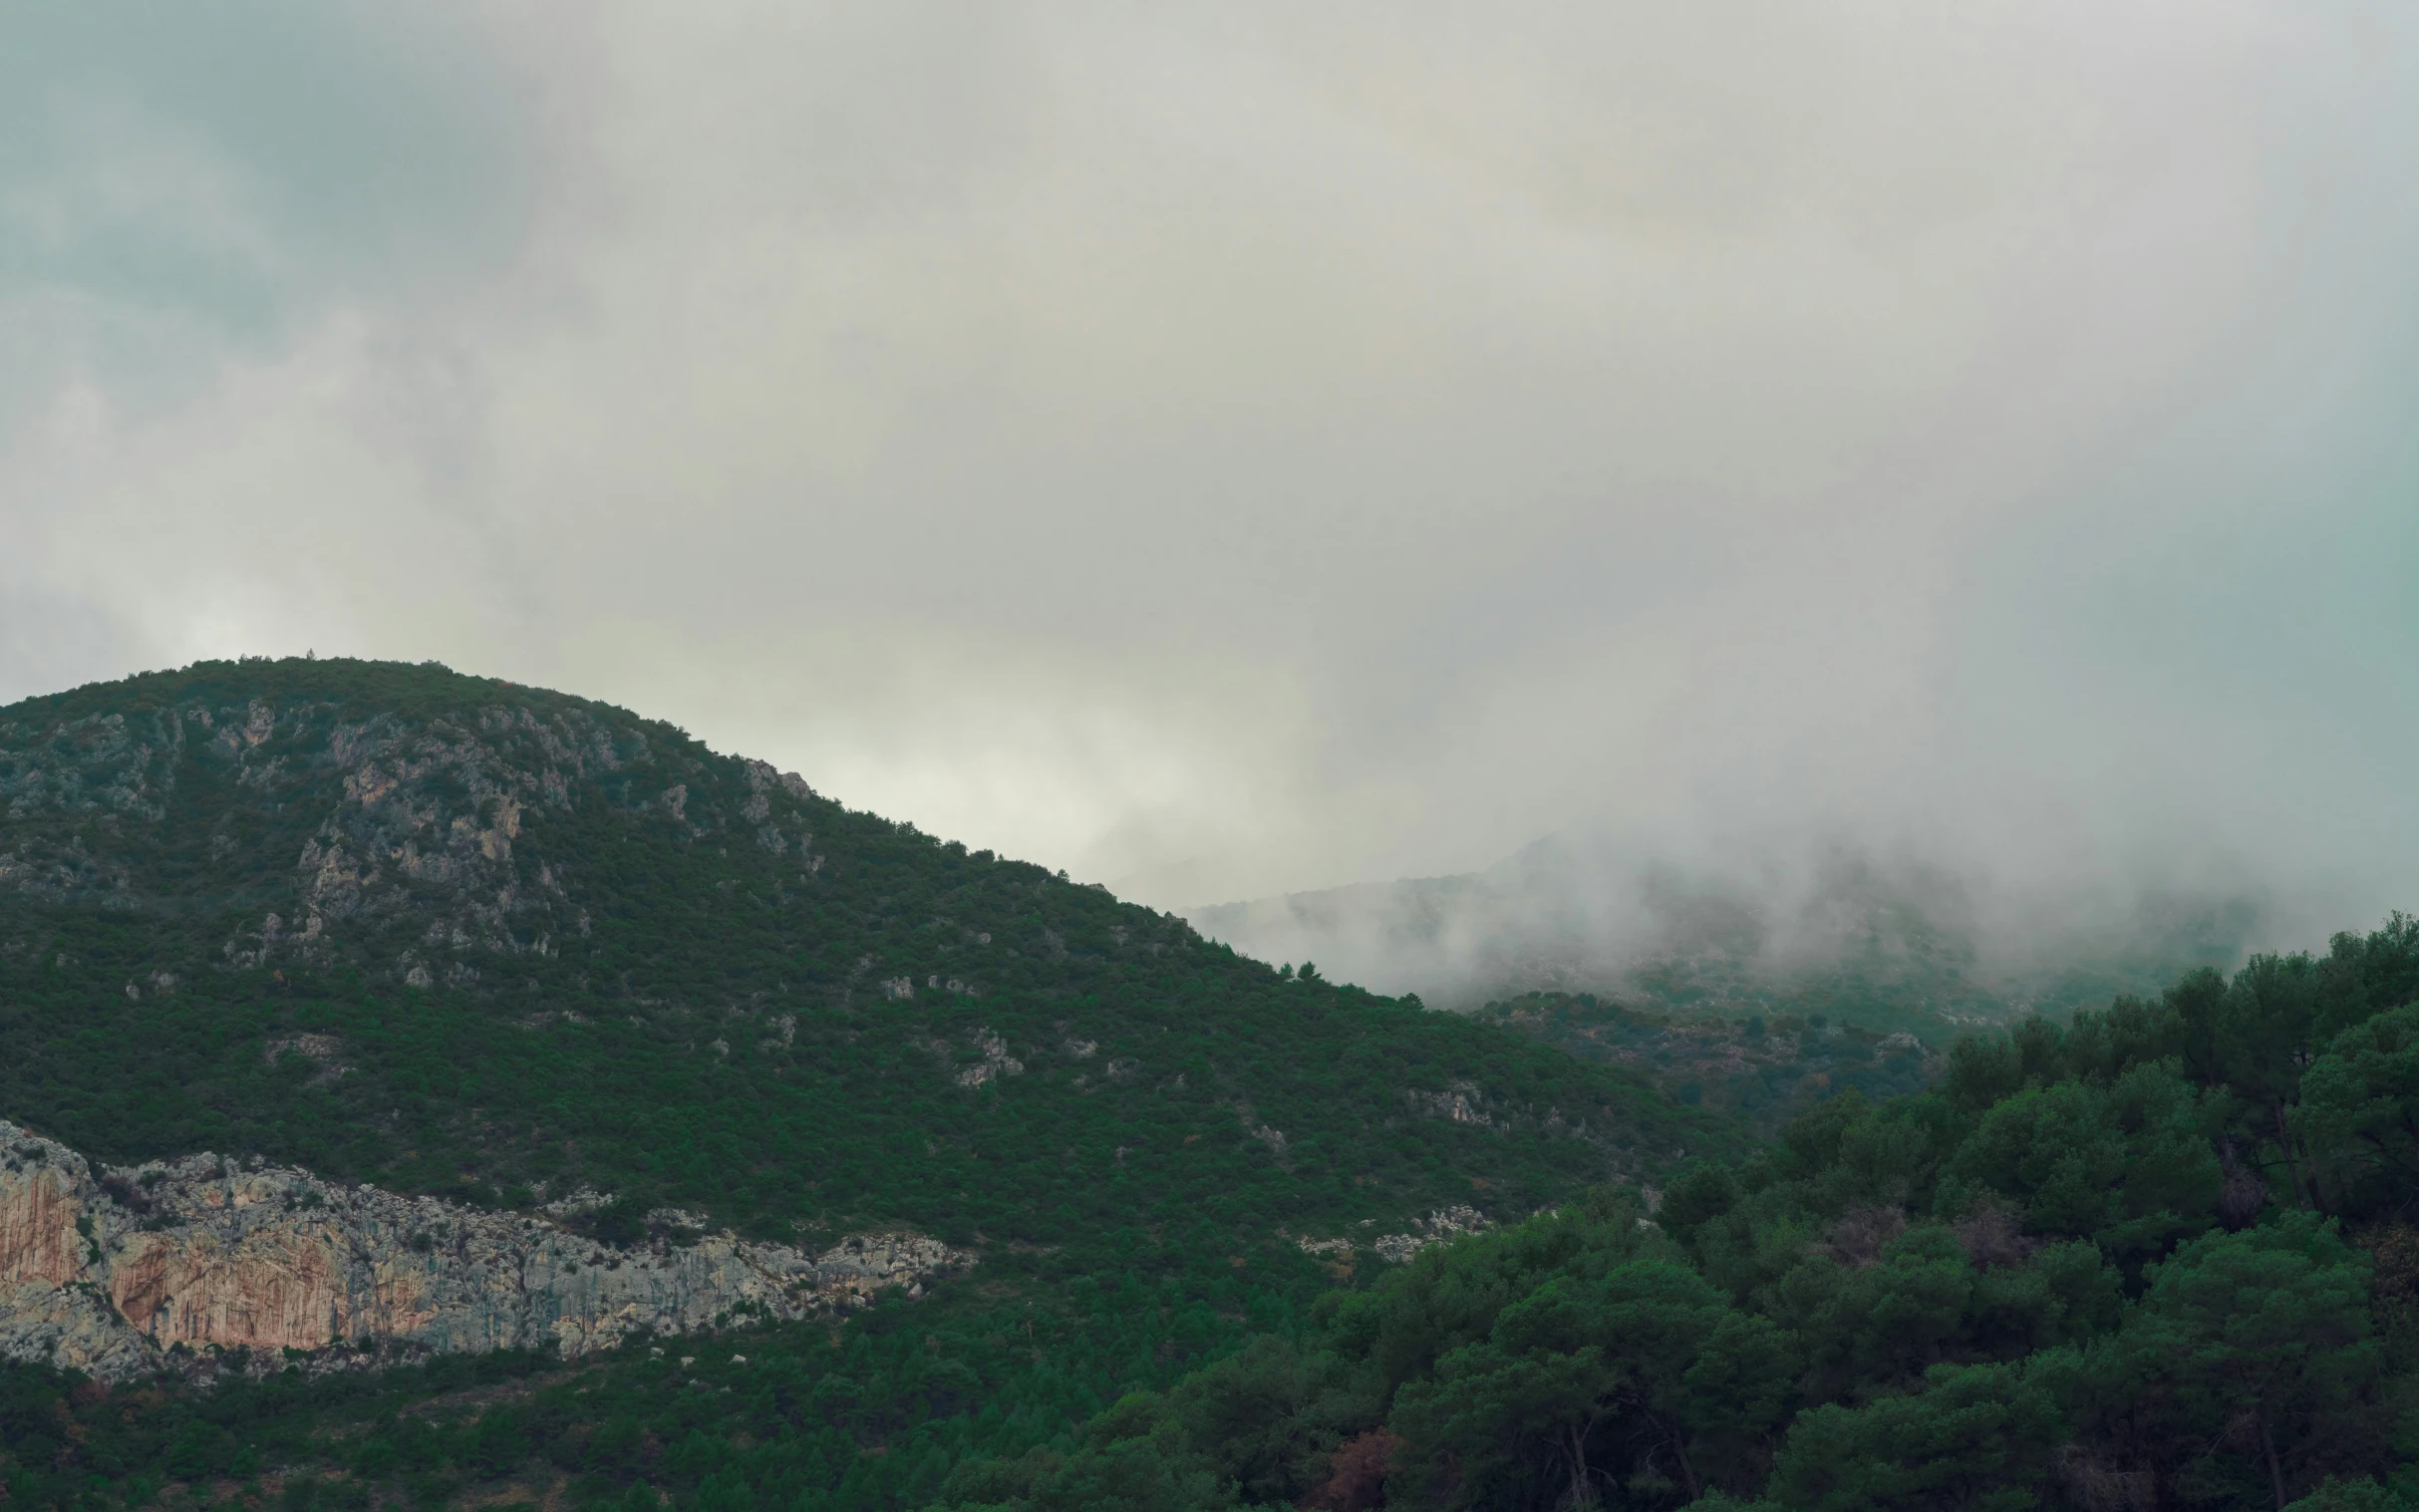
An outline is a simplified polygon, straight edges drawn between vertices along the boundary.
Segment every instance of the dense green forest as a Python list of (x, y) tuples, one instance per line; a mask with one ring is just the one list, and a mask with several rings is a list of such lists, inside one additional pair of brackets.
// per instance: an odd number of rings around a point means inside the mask
[[(1921, 1090), (1941, 1064), (1933, 1047), (1906, 1028), (1886, 1033), (1852, 1022), (1834, 1023), (1827, 1014), (1728, 1015), (1705, 1012), (1672, 1012), (1584, 993), (1533, 993), (1487, 1004), (1475, 1015), (1584, 1059), (1617, 1063), (1641, 1070), (1684, 1104), (1739, 1116), (1762, 1135), (1773, 1136), (1788, 1119), (1815, 1101), (1853, 1089), (1872, 1099)], [(1925, 1026), (1936, 1038), (1945, 1025)]]
[(916, 1306), (897, 1299), (845, 1322), (663, 1343), (570, 1367), (539, 1355), (459, 1358), (378, 1374), (283, 1371), (205, 1391), (170, 1384), (111, 1389), (26, 1366), (7, 1372), (0, 1407), (13, 1502), (265, 1501), (296, 1507), (557, 1500), (587, 1506), (1167, 1509), (1274, 1507), (2270, 1508), (2379, 1512), (2419, 1502), (2419, 922), (2398, 917), (2372, 936), (2338, 938), (2326, 957), (2258, 958), (2230, 979), (2198, 972), (2155, 999), (1960, 1041), (1934, 1088), (1876, 1102), (1853, 1088), (1814, 1104), (1742, 1160), (1697, 1162), (1660, 1195), (1606, 1185), (1549, 1213), (1334, 1283), (1308, 1266), (1203, 1264), (1125, 1235), (1118, 1258), (1010, 1250), (997, 1273)]
[(1617, 1189), (1526, 1224), (1428, 1251), (1367, 1287), (1323, 1298), (1304, 1331), (1271, 1335), (1166, 1391), (1137, 1392), (1091, 1421), (1081, 1443), (959, 1468), (943, 1495), (956, 1508), (1440, 1507), (2111, 1508), (2388, 1508), (2419, 1504), (2419, 922), (2398, 915), (2375, 935), (2338, 937), (2326, 957), (2257, 958), (2231, 978), (2195, 972), (2159, 997), (1960, 1041), (1938, 1087), (1877, 1103), (1849, 1089), (1799, 1113), (1773, 1148), (1686, 1171), (1653, 1208)]

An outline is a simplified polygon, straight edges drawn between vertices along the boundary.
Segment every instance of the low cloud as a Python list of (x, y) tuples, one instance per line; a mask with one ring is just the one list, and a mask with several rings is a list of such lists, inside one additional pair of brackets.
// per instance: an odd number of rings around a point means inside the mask
[(1163, 906), (1484, 866), (1575, 825), (1704, 866), (1739, 848), (1854, 843), (2029, 895), (2249, 883), (2355, 922), (2418, 893), (2410, 669), (2419, 653), (2419, 34), (2377, 7), (2242, 2), (2209, 6), (1519, 6), (1476, 24), (1455, 6), (727, 7), (669, 22), (643, 7), (447, 11), (291, 27), (273, 6), (228, 20), (218, 84), (173, 45), (44, 34), (0, 182), (0, 695), (239, 651), (423, 657), (611, 699), (799, 769), (847, 800), (1097, 878)]

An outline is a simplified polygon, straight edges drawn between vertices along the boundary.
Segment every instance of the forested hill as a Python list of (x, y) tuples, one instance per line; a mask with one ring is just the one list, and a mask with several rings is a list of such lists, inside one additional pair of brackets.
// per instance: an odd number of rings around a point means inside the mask
[[(978, 1258), (909, 1311), (756, 1333), (753, 1381), (791, 1380), (747, 1430), (763, 1447), (737, 1502), (846, 1507), (922, 1506), (958, 1459), (1052, 1442), (1119, 1394), (1206, 1361), (1440, 1232), (1529, 1214), (1743, 1142), (1732, 1127), (1619, 1067), (1587, 1065), (1505, 1031), (1249, 960), (1101, 890), (842, 806), (801, 781), (606, 705), (423, 666), (291, 660), (203, 664), (0, 708), (0, 1115), (107, 1165), (208, 1153), (540, 1220), (548, 1207), (602, 1242), (658, 1246), (701, 1228), (810, 1248), (866, 1231), (917, 1230)], [(294, 1377), (91, 1400), (30, 1366), (0, 1373), (9, 1495), (37, 1506), (113, 1475), (117, 1495), (279, 1470), (351, 1497), (497, 1498), (499, 1479), (565, 1490), (574, 1503), (698, 1493), (723, 1450), (670, 1455), (660, 1434), (722, 1430), (705, 1404), (626, 1350), (547, 1430), (433, 1399), (465, 1380), (550, 1378), (543, 1357), (431, 1362), (429, 1375)], [(422, 1430), (480, 1423), (482, 1449)]]
[(1719, 1134), (1625, 1073), (1584, 1066), (1506, 1035), (1233, 956), (1181, 923), (1056, 875), (841, 806), (766, 765), (715, 754), (674, 728), (580, 699), (415, 666), (293, 660), (203, 665), (0, 708), (0, 1011), (13, 1053), (0, 1067), (0, 1112), (103, 1158), (129, 1160), (200, 1149), (262, 1154), (332, 1175), (494, 1204), (589, 1187), (700, 1210), (745, 1232), (893, 1221), (961, 1242), (1059, 1244), (1108, 1228), (1195, 1231), (1215, 1249), (1258, 1235), (1393, 1226), (1446, 1204), (1521, 1215), (1594, 1181), (1636, 1175)]

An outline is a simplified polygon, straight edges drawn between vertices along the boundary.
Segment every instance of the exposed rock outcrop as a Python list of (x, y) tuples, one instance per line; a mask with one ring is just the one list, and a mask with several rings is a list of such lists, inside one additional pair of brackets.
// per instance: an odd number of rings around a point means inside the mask
[[(802, 777), (751, 761), (732, 774), (627, 716), (551, 696), (522, 699), (507, 685), (485, 685), (476, 706), (432, 719), (350, 711), (337, 701), (186, 697), (138, 710), (41, 723), (0, 722), (0, 807), (10, 826), (0, 846), (0, 892), (131, 909), (181, 908), (191, 899), (153, 894), (157, 878), (122, 848), (126, 835), (158, 836), (177, 794), (199, 783), (237, 794), (176, 890), (248, 899), (216, 953), (219, 964), (239, 970), (350, 961), (417, 988), (476, 986), (480, 970), (461, 957), (552, 956), (560, 940), (592, 929), (574, 856), (549, 849), (530, 827), (593, 805), (640, 829), (665, 826), (689, 839), (750, 835), (801, 881), (822, 869), (804, 814), (817, 799)], [(263, 911), (257, 863), (265, 852), (292, 872)]]
[(1390, 1264), (1405, 1264), (1422, 1249), (1466, 1235), (1484, 1232), (1490, 1225), (1484, 1215), (1467, 1205), (1454, 1205), (1430, 1213), (1416, 1223), (1414, 1233), (1380, 1235), (1370, 1245), (1380, 1258)]
[(792, 1320), (855, 1304), (892, 1285), (920, 1293), (924, 1281), (974, 1258), (916, 1234), (856, 1234), (819, 1254), (723, 1235), (625, 1248), (585, 1237), (545, 1217), (481, 1210), (325, 1181), (297, 1168), (233, 1164), (207, 1154), (130, 1168), (98, 1169), (70, 1148), (0, 1119), (0, 1358), (46, 1361), (122, 1380), (192, 1357), (233, 1349), (319, 1351), (342, 1345), (413, 1354), (555, 1346), (566, 1358), (613, 1347), (635, 1332), (680, 1333), (747, 1320)]

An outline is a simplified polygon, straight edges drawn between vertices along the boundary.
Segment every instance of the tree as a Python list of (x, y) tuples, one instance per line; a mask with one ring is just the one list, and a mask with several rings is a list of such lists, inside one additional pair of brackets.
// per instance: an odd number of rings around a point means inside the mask
[(2296, 1200), (2315, 1205), (2309, 1175), (2286, 1116), (2297, 1096), (2301, 1074), (2318, 1056), (2324, 1032), (2321, 1015), (2325, 979), (2308, 955), (2255, 956), (2223, 987), (2215, 973), (2193, 974), (2170, 990), (2166, 1000), (2176, 1009), (2188, 1073), (2208, 1087), (2226, 1086), (2240, 1098), (2248, 1115), (2243, 1128), (2255, 1141), (2275, 1143)]
[(2381, 1365), (2368, 1317), (2368, 1261), (2343, 1243), (2332, 1223), (2307, 1213), (2283, 1213), (2272, 1224), (2236, 1234), (2213, 1234), (2187, 1244), (2150, 1272), (2150, 1286), (2123, 1328), (2124, 1390), (2167, 1422), (2175, 1445), (2220, 1442), (2237, 1416), (2245, 1420), (2276, 1508), (2286, 1506), (2288, 1482), (2316, 1445), (2341, 1426)]
[(2357, 1205), (2403, 1208), (2419, 1193), (2419, 1003), (2389, 1011), (2343, 1031), (2302, 1076), (2299, 1105), (2290, 1113), (2290, 1126)]
[(2376, 1014), (2419, 999), (2419, 919), (2396, 910), (2380, 929), (2366, 936), (2341, 932), (2331, 939), (2329, 956), (2319, 963), (2323, 984), (2320, 996), (2323, 1028), (2332, 1033)]
[(1692, 1166), (1666, 1188), (1655, 1213), (1656, 1222), (1681, 1246), (1692, 1246), (1697, 1230), (1734, 1208), (1741, 1195), (1736, 1182), (1726, 1165), (1702, 1162)]
[[(1776, 1413), (1786, 1362), (1776, 1331), (1767, 1322), (1736, 1315), (1721, 1294), (1688, 1269), (1660, 1259), (1622, 1265), (1598, 1283), (1559, 1276), (1503, 1311), (1488, 1339), (1443, 1357), (1433, 1379), (1404, 1387), (1393, 1423), (1421, 1452), (1452, 1455), (1459, 1467), (1458, 1499), (1466, 1505), (1497, 1505), (1558, 1483), (1569, 1506), (1594, 1506), (1604, 1464), (1622, 1446), (1645, 1443), (1640, 1469), (1658, 1474), (1657, 1453), (1663, 1452), (1689, 1500), (1703, 1488), (1690, 1448), (1699, 1434), (1767, 1423)], [(1627, 1429), (1618, 1446), (1599, 1441), (1617, 1424)]]
[(1956, 1236), (1940, 1226), (1924, 1226), (1890, 1239), (1862, 1263), (1846, 1264), (1821, 1256), (1806, 1259), (1756, 1296), (1760, 1306), (1801, 1340), (1814, 1371), (1810, 1388), (1818, 1397), (1836, 1394), (1862, 1382), (1896, 1385), (1918, 1378), (1932, 1364), (1943, 1362), (1965, 1331), (1977, 1279)]
[(1335, 1383), (1332, 1356), (1306, 1356), (1281, 1341), (1261, 1337), (1238, 1354), (1193, 1376), (1169, 1393), (1165, 1407), (1188, 1443), (1197, 1447), (1223, 1480), (1235, 1482), (1243, 1498), (1253, 1503), (1285, 1501), (1330, 1474), (1334, 1450), (1350, 1434), (1374, 1425), (1374, 1404)]
[[(1977, 1278), (1970, 1313), (1976, 1344), (2004, 1356), (2083, 1342), (2098, 1333), (2112, 1330), (2122, 1313), (2121, 1273), (2105, 1264), (2100, 1248), (2084, 1239), (2043, 1245), (2016, 1264), (1994, 1264)], [(1975, 1224), (1962, 1225), (1962, 1236), (1974, 1233)]]
[(2032, 1232), (2090, 1238), (2121, 1258), (2161, 1255), (2173, 1240), (2211, 1227), (2224, 1176), (2206, 1134), (2197, 1090), (2161, 1064), (2133, 1066), (2105, 1089), (2075, 1080), (2024, 1088), (1990, 1109), (1951, 1158), (1942, 1188), (1943, 1206), (1963, 1210), (1986, 1190), (2013, 1201)]
[(1882, 1398), (1860, 1408), (1830, 1403), (1801, 1414), (1781, 1449), (1767, 1499), (1802, 1512), (1934, 1512), (1944, 1509), (2008, 1512), (2037, 1506), (2050, 1450), (2064, 1431), (2059, 1399), (2075, 1360), (2070, 1352), (2057, 1352), (2017, 1364), (1934, 1366), (1920, 1392)]

